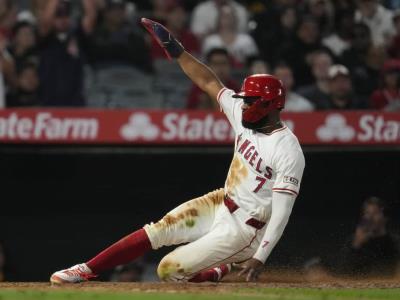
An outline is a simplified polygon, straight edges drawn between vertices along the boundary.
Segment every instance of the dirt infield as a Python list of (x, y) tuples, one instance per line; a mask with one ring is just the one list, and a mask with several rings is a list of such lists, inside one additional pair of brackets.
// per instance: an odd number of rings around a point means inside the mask
[(373, 279), (353, 280), (333, 278), (325, 278), (316, 280), (312, 280), (300, 275), (281, 275), (267, 274), (256, 283), (237, 282), (237, 277), (232, 275), (223, 282), (219, 283), (203, 283), (199, 284), (189, 283), (121, 283), (99, 282), (89, 282), (75, 285), (59, 286), (52, 286), (48, 283), (0, 283), (0, 289), (27, 290), (49, 291), (50, 290), (69, 290), (99, 292), (105, 291), (128, 292), (170, 292), (211, 293), (228, 293), (239, 289), (256, 288), (305, 288), (328, 289), (369, 289), (376, 288), (380, 289), (391, 288), (400, 288), (400, 278), (390, 279)]

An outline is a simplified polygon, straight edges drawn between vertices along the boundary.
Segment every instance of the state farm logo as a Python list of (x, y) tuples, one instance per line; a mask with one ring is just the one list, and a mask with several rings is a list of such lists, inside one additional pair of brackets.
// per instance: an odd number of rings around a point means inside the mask
[(152, 123), (151, 119), (149, 115), (145, 113), (135, 113), (130, 116), (128, 123), (122, 127), (120, 131), (120, 135), (126, 140), (131, 141), (139, 139), (149, 140), (148, 141), (157, 139), (160, 131), (158, 127)]
[(325, 124), (318, 128), (316, 133), (318, 138), (322, 141), (328, 142), (336, 140), (343, 142), (347, 142), (351, 140), (355, 137), (355, 132), (354, 128), (348, 125), (344, 116), (339, 114), (330, 114), (326, 119)]
[(207, 114), (196, 117), (186, 113), (174, 113), (176, 112), (167, 113), (158, 118), (147, 113), (141, 112), (131, 114), (128, 123), (122, 126), (119, 133), (122, 138), (128, 141), (134, 141), (142, 139), (148, 141), (176, 141), (183, 142), (192, 141), (196, 142), (213, 141), (234, 141), (234, 133), (227, 120), (212, 114)]
[(0, 139), (15, 140), (80, 140), (78, 141), (94, 140), (98, 137), (99, 131), (99, 122), (97, 118), (73, 117), (63, 117), (55, 116), (49, 112), (40, 112), (27, 116), (22, 116), (15, 112), (14, 112), (6, 116), (0, 118)]
[(400, 142), (400, 122), (398, 119), (398, 114), (393, 114), (389, 116), (379, 115), (365, 114), (360, 118), (359, 123), (360, 131), (357, 136), (357, 139), (362, 142), (369, 142), (396, 143)]

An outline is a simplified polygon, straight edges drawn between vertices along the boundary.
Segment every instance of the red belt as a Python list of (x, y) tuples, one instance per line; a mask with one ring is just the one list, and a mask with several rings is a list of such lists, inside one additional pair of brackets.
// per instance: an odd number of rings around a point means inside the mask
[[(232, 213), (236, 211), (239, 207), (232, 199), (227, 196), (225, 196), (224, 199), (224, 203), (225, 205), (228, 209), (230, 213)], [(249, 218), (245, 223), (248, 225), (253, 227), (257, 229), (262, 229), (265, 225), (267, 223), (258, 220), (254, 218)]]

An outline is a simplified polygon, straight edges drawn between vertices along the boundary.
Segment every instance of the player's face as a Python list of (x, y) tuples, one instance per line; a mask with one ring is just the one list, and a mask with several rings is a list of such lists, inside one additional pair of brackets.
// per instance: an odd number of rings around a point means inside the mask
[(242, 112), (244, 112), (248, 109), (259, 99), (261, 98), (259, 97), (244, 97), (243, 99), (243, 103), (241, 107), (242, 108)]
[[(279, 114), (279, 111), (275, 109), (272, 110), (256, 124), (252, 123), (248, 123), (244, 122), (244, 119), (243, 114), (257, 102), (261, 97), (244, 97), (243, 99), (243, 103), (241, 107), (242, 111), (242, 123), (243, 127), (254, 130), (256, 130), (274, 122), (272, 120), (276, 119), (276, 114)], [(273, 103), (271, 102), (265, 102), (261, 104), (265, 108)]]

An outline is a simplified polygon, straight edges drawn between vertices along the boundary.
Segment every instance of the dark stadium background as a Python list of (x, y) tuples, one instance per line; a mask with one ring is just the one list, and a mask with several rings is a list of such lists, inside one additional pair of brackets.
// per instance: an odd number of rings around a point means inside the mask
[[(1, 187), (0, 234), (9, 250), (7, 254), (10, 266), (15, 271), (12, 279), (27, 281), (47, 281), (50, 273), (66, 266), (86, 260), (111, 243), (147, 222), (155, 221), (179, 203), (223, 186), (232, 155), (230, 147), (218, 148), (126, 148), (11, 147), (2, 145), (0, 149), (0, 177)], [(372, 150), (367, 152), (356, 149), (342, 149), (305, 148), (306, 166), (300, 195), (296, 201), (295, 209), (285, 233), (268, 262), (269, 266), (301, 267), (312, 256), (325, 256), (333, 259), (354, 228), (361, 204), (367, 196), (374, 195), (381, 197), (389, 202), (392, 227), (399, 228), (400, 202), (400, 155), (399, 151)], [(164, 249), (147, 256), (146, 260), (155, 263), (170, 249)]]

